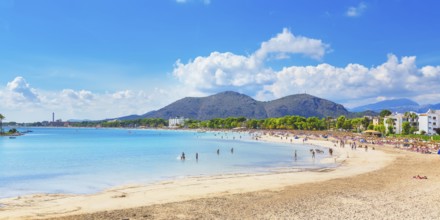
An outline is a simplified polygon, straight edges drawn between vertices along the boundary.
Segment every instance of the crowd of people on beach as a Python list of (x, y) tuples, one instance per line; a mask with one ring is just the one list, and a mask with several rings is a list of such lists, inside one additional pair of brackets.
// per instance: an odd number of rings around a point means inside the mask
[(419, 139), (399, 138), (394, 138), (390, 137), (382, 138), (368, 135), (344, 132), (334, 131), (285, 131), (283, 135), (299, 136), (297, 135), (304, 136), (303, 142), (310, 138), (317, 139), (336, 140), (339, 145), (339, 147), (343, 148), (348, 144), (353, 150), (357, 150), (359, 148), (363, 148), (366, 152), (369, 149), (375, 149), (375, 146), (379, 146), (392, 147), (404, 150), (425, 154), (440, 154), (440, 142), (428, 141), (424, 141)]
[[(425, 154), (429, 154), (436, 153), (440, 155), (440, 144), (435, 142), (428, 142), (415, 139), (389, 138), (382, 138), (374, 136), (370, 136), (363, 134), (352, 133), (336, 131), (292, 131), (252, 130), (239, 131), (241, 140), (242, 136), (241, 133), (247, 133), (252, 139), (257, 141), (261, 140), (264, 135), (275, 137), (278, 137), (282, 140), (289, 140), (291, 144), (294, 139), (302, 139), (302, 144), (307, 144), (311, 146), (310, 152), (312, 160), (315, 160), (317, 154), (324, 154), (323, 150), (316, 146), (308, 142), (308, 140), (323, 140), (330, 141), (334, 143), (333, 147), (345, 148), (348, 144), (352, 151), (357, 151), (358, 149), (362, 149), (367, 153), (369, 149), (374, 150), (379, 146), (386, 147), (390, 147)], [(216, 134), (222, 139), (229, 139), (226, 130), (223, 136), (220, 132)], [(293, 158), (296, 162), (298, 158), (298, 151), (294, 149)], [(328, 155), (333, 158), (334, 151), (331, 147), (328, 150)], [(413, 179), (427, 179), (426, 176), (415, 175)], [(181, 158), (182, 162), (186, 159), (184, 151), (182, 153)], [(200, 156), (196, 153), (195, 157), (197, 162)], [(220, 147), (215, 153), (220, 156)], [(230, 149), (231, 154), (235, 153), (233, 148)], [(235, 140), (235, 136), (233, 136), (231, 140)]]

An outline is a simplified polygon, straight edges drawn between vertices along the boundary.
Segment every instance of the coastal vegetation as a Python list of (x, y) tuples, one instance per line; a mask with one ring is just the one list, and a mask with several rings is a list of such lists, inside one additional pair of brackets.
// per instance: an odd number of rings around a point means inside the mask
[[(207, 120), (203, 120), (187, 119), (184, 124), (178, 126), (178, 128), (199, 129), (258, 129), (281, 130), (302, 130), (317, 131), (332, 130), (345, 131), (359, 133), (366, 130), (374, 130), (379, 132), (383, 135), (397, 137), (412, 138), (416, 138), (424, 140), (440, 140), (440, 135), (431, 136), (427, 136), (422, 132), (417, 135), (417, 123), (413, 123), (417, 118), (417, 114), (407, 112), (404, 114), (407, 119), (402, 125), (402, 133), (396, 136), (393, 126), (393, 118), (384, 119), (392, 114), (390, 110), (383, 110), (377, 116), (379, 120), (374, 124), (372, 118), (367, 116), (353, 117), (342, 115), (338, 117), (324, 117), (320, 118), (315, 116), (307, 117), (296, 115), (289, 115), (281, 117), (276, 117), (261, 119), (242, 117), (215, 118)], [(143, 118), (141, 119), (123, 120), (113, 119), (115, 120), (95, 121), (70, 122), (68, 126), (75, 127), (92, 127), (115, 128), (168, 128), (168, 120), (161, 118)], [(27, 126), (43, 126), (38, 123), (34, 123)], [(1, 122), (5, 117), (0, 114), (0, 126), (2, 125)]]
[[(348, 118), (344, 116), (341, 116), (337, 118), (327, 117), (324, 118), (296, 116), (294, 115), (275, 118), (257, 119), (248, 119), (244, 117), (215, 118), (208, 120), (187, 120), (184, 125), (179, 126), (182, 128), (199, 129), (232, 129), (237, 128), (260, 129), (274, 129), (307, 130), (324, 130), (335, 129), (361, 131), (368, 127), (371, 122), (369, 118), (365, 117), (361, 118)], [(134, 127), (161, 128), (168, 126), (168, 120), (160, 119), (146, 119), (124, 120), (100, 121), (90, 121), (71, 123), (71, 126), (76, 127), (123, 127), (127, 128)]]
[(2, 114), (0, 114), (0, 136), (7, 136), (14, 135), (18, 135), (20, 134), (18, 130), (14, 128), (10, 129), (8, 132), (4, 132), (3, 125), (3, 121), (5, 118), (6, 117)]
[(87, 121), (71, 123), (70, 125), (74, 127), (111, 127), (109, 128), (123, 127), (127, 128), (128, 127), (136, 127), (157, 128), (162, 128), (168, 126), (168, 121), (160, 118), (143, 118), (145, 119), (126, 120), (122, 120), (100, 121)]
[[(377, 124), (373, 124), (371, 117), (362, 117), (350, 118), (344, 115), (335, 118), (331, 117), (325, 117), (321, 118), (315, 117), (306, 117), (295, 115), (261, 119), (252, 119), (244, 117), (237, 117), (217, 118), (206, 120), (201, 120), (187, 119), (184, 125), (177, 126), (180, 128), (197, 129), (258, 129), (281, 130), (305, 130), (314, 131), (335, 130), (353, 132), (358, 133), (367, 130), (374, 130), (388, 136), (406, 138), (415, 138), (423, 140), (440, 140), (440, 135), (428, 136), (421, 134), (415, 134), (417, 130), (415, 124), (411, 122), (403, 123), (402, 134), (396, 135), (392, 126), (385, 127), (384, 120), (385, 117), (391, 115), (391, 111), (383, 110), (379, 115), (379, 119)], [(143, 118), (145, 119), (123, 120), (99, 121), (90, 121), (71, 123), (70, 125), (74, 127), (112, 127), (135, 128), (164, 128), (168, 126), (168, 120), (160, 118)], [(415, 114), (408, 113), (404, 114), (409, 118), (415, 119)], [(387, 124), (393, 123), (390, 118)]]

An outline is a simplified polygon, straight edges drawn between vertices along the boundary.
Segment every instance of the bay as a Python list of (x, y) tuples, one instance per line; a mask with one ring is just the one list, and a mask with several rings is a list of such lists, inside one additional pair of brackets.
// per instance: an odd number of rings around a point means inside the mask
[[(318, 153), (316, 159), (311, 159), (310, 146), (301, 145), (270, 143), (251, 140), (251, 134), (242, 132), (211, 132), (201, 133), (194, 131), (116, 129), (74, 128), (26, 128), (18, 130), (24, 131), (29, 129), (33, 131), (15, 139), (0, 137), (0, 198), (39, 193), (83, 194), (99, 192), (108, 188), (128, 184), (147, 184), (165, 180), (176, 179), (194, 176), (207, 176), (231, 174), (274, 172), (287, 169), (292, 170), (312, 169), (335, 166), (331, 164), (320, 164), (319, 160), (329, 155)], [(293, 160), (293, 153), (296, 149), (298, 156), (297, 160)], [(186, 156), (185, 160), (179, 159), (183, 151)], [(194, 158), (197, 152), (200, 159)]]

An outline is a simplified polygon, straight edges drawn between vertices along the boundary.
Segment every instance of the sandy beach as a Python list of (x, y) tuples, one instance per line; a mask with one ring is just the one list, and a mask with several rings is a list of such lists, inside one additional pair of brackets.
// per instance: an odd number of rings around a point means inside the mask
[[(328, 163), (340, 163), (339, 168), (297, 172), (281, 171), (269, 174), (247, 174), (186, 178), (149, 185), (139, 185), (123, 186), (92, 195), (31, 195), (0, 200), (0, 219), (46, 219), (50, 218), (71, 219), (244, 219), (390, 219), (440, 219), (440, 159), (438, 155), (425, 155), (398, 150), (389, 147), (375, 146), (376, 150), (359, 149), (354, 151), (349, 148), (335, 148), (333, 142), (321, 140), (308, 140), (307, 144), (333, 147), (336, 151), (337, 157), (327, 159)], [(273, 136), (263, 136), (260, 141), (288, 142), (289, 140)], [(413, 179), (415, 175), (427, 176), (429, 179)], [(293, 141), (302, 143), (301, 138)]]

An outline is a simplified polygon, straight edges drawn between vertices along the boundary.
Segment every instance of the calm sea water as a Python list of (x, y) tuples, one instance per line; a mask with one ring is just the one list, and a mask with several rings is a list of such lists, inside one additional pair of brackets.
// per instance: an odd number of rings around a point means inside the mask
[[(318, 154), (316, 160), (312, 160), (309, 146), (286, 144), (263, 143), (251, 140), (249, 134), (243, 133), (199, 133), (191, 131), (104, 129), (46, 128), (29, 128), (34, 132), (12, 139), (0, 136), (0, 198), (36, 193), (95, 193), (110, 187), (126, 184), (139, 183), (143, 184), (164, 180), (181, 178), (191, 176), (201, 176), (240, 173), (270, 172), (283, 168), (316, 168), (334, 165), (324, 165), (317, 162), (328, 154)], [(298, 154), (298, 160), (293, 160), (293, 153), (296, 149)], [(183, 151), (186, 155), (186, 161), (181, 161), (180, 156)], [(199, 160), (194, 159), (196, 151), (199, 155)], [(230, 153), (233, 147), (235, 152)], [(22, 131), (28, 129), (18, 129)]]

